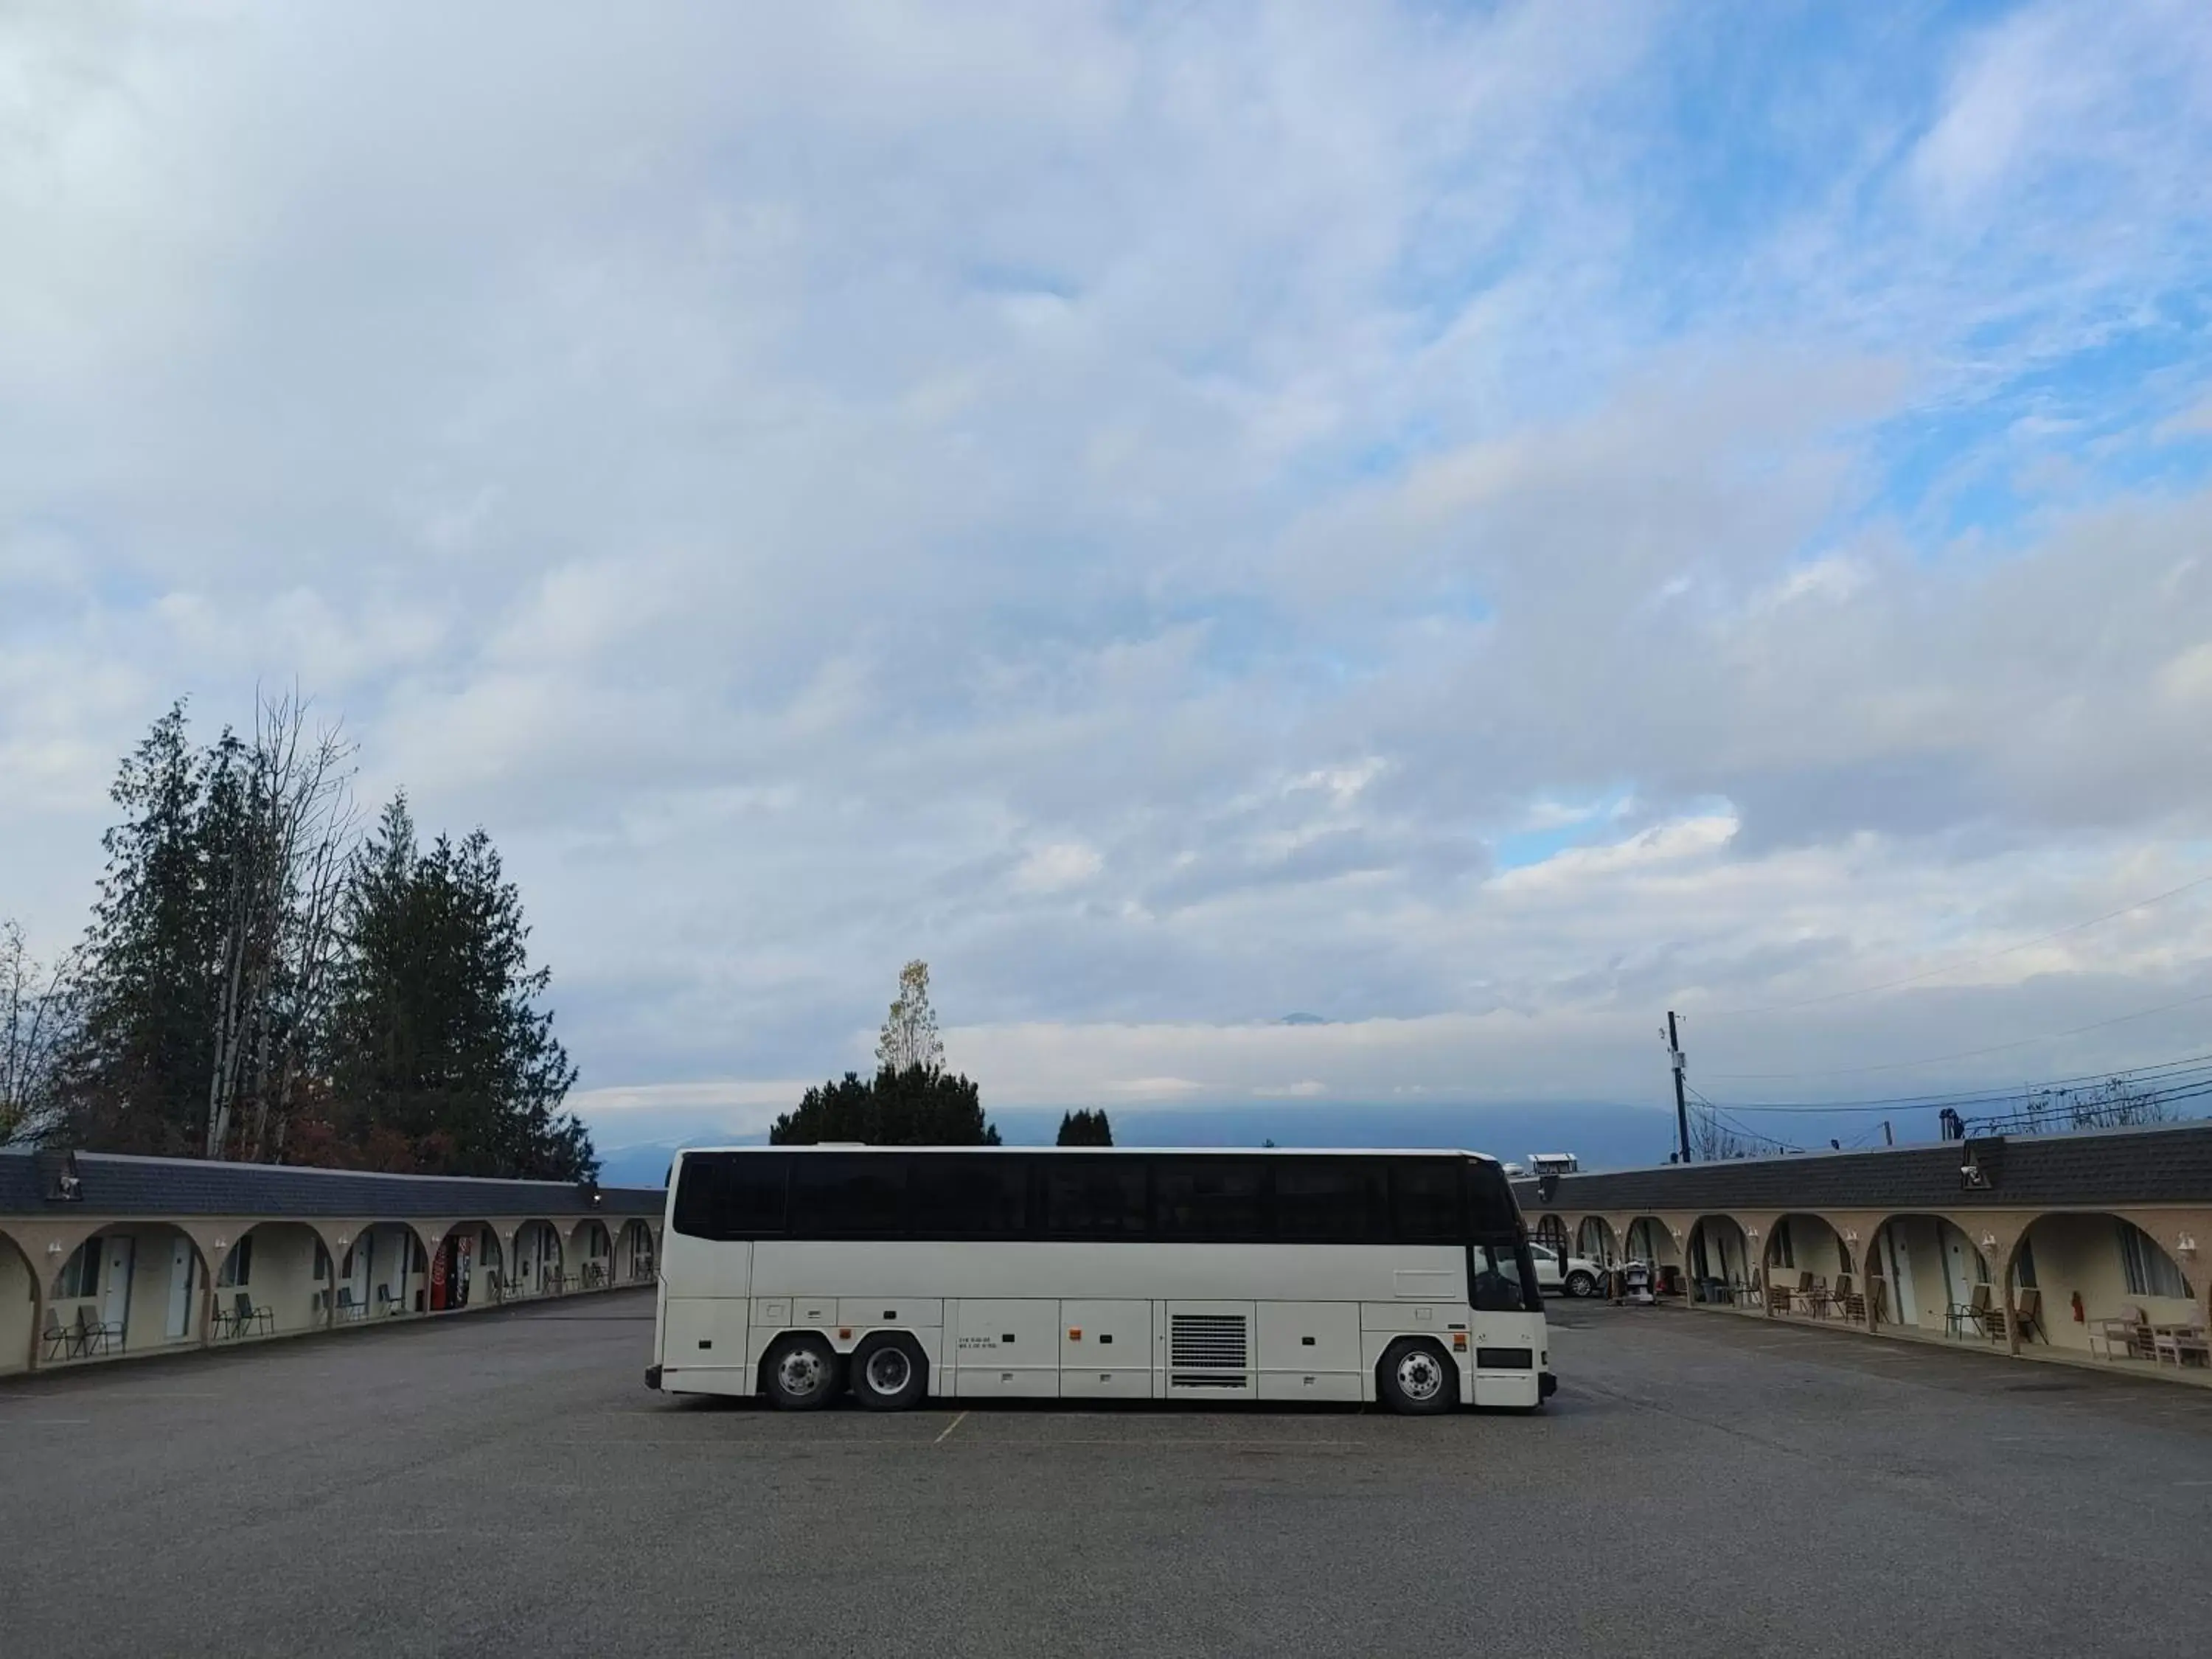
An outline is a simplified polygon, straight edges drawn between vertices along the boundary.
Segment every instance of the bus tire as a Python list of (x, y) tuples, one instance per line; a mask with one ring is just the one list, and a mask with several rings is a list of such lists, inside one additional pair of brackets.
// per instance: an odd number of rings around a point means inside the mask
[(856, 1348), (850, 1360), (852, 1392), (857, 1402), (865, 1408), (879, 1411), (903, 1410), (917, 1404), (927, 1392), (927, 1360), (911, 1338), (902, 1334), (881, 1333), (866, 1337)]
[(1585, 1270), (1577, 1270), (1567, 1277), (1565, 1287), (1569, 1297), (1582, 1300), (1593, 1297), (1597, 1293), (1597, 1284), (1594, 1275)]
[(826, 1340), (811, 1333), (783, 1337), (772, 1346), (763, 1359), (762, 1371), (763, 1390), (772, 1405), (781, 1410), (811, 1410), (825, 1406), (838, 1390), (838, 1364), (836, 1355)]
[(1377, 1367), (1377, 1396), (1393, 1411), (1401, 1414), (1437, 1414), (1449, 1410), (1457, 1401), (1458, 1379), (1455, 1365), (1437, 1343), (1426, 1338), (1405, 1338), (1391, 1343)]

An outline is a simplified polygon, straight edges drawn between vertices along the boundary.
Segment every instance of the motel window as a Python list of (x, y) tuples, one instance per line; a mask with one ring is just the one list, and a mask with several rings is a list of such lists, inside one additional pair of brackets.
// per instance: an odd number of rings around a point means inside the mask
[(57, 1300), (92, 1297), (99, 1293), (101, 1240), (94, 1239), (80, 1245), (66, 1262), (57, 1282)]
[(2191, 1289), (2171, 1257), (2148, 1235), (2129, 1222), (2116, 1221), (2127, 1290), (2130, 1295), (2191, 1298)]
[(2015, 1261), (2014, 1273), (2017, 1285), (2023, 1289), (2036, 1288), (2038, 1285), (2034, 1257), (2031, 1241), (2024, 1238), (2020, 1244)]
[(1796, 1267), (1789, 1220), (1786, 1217), (1775, 1224), (1772, 1235), (1772, 1249), (1775, 1265), (1782, 1267), (1793, 1269)]
[(229, 1288), (249, 1285), (251, 1281), (253, 1238), (249, 1235), (240, 1239), (226, 1258), (219, 1272), (217, 1282), (218, 1287)]

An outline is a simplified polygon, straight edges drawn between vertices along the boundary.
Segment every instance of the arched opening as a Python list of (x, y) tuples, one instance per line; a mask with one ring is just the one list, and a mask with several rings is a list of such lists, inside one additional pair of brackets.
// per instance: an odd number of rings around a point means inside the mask
[(1532, 1232), (1533, 1241), (1563, 1258), (1571, 1254), (1568, 1232), (1564, 1218), (1556, 1214), (1548, 1212), (1540, 1218)]
[(1694, 1222), (1688, 1235), (1688, 1270), (1693, 1299), (1711, 1304), (1741, 1304), (1752, 1289), (1753, 1260), (1745, 1230), (1730, 1216), (1706, 1216)]
[(418, 1235), (405, 1224), (374, 1223), (341, 1242), (344, 1251), (339, 1263), (337, 1312), (340, 1322), (405, 1316), (427, 1310), (427, 1257)]
[(38, 1277), (26, 1252), (7, 1234), (0, 1232), (0, 1375), (27, 1369), (32, 1362), (34, 1339), (39, 1330), (41, 1303)]
[(1653, 1269), (1653, 1289), (1660, 1294), (1680, 1294), (1682, 1289), (1682, 1261), (1673, 1234), (1666, 1223), (1645, 1215), (1631, 1221), (1626, 1237), (1627, 1260), (1646, 1263)]
[(656, 1263), (652, 1230), (647, 1222), (634, 1218), (623, 1224), (617, 1246), (616, 1271), (622, 1282), (635, 1284), (651, 1282), (656, 1273)]
[(2203, 1348), (2203, 1314), (2194, 1284), (2166, 1243), (2133, 1221), (2114, 1213), (2046, 1214), (2032, 1224), (2014, 1249), (2008, 1277), (2023, 1342), (2040, 1340), (2120, 1363), (2191, 1364), (2212, 1363)]
[(525, 1222), (517, 1231), (514, 1244), (514, 1294), (532, 1296), (557, 1293), (563, 1286), (563, 1258), (560, 1234), (550, 1224), (539, 1218)]
[(592, 1290), (606, 1288), (611, 1281), (613, 1253), (611, 1237), (603, 1221), (589, 1218), (574, 1228), (572, 1256), (576, 1288)]
[(1620, 1244), (1609, 1223), (1603, 1217), (1588, 1216), (1582, 1220), (1577, 1230), (1577, 1254), (1607, 1267), (1616, 1265), (1620, 1260)]
[(427, 1303), (431, 1312), (448, 1311), (496, 1301), (502, 1297), (504, 1255), (497, 1232), (491, 1225), (478, 1219), (456, 1224), (443, 1234), (430, 1260)]
[(226, 1240), (216, 1273), (211, 1311), (211, 1334), (218, 1340), (237, 1340), (320, 1328), (332, 1278), (331, 1261), (320, 1237), (307, 1224), (292, 1222), (265, 1222), (251, 1226), (232, 1243)]
[(1796, 1212), (1777, 1218), (1768, 1234), (1762, 1258), (1766, 1300), (1770, 1311), (1823, 1317), (1841, 1314), (1856, 1319), (1863, 1316), (1863, 1292), (1854, 1253), (1833, 1226), (1820, 1216)]
[(207, 1268), (198, 1248), (188, 1236), (173, 1225), (156, 1223), (106, 1228), (86, 1240), (67, 1256), (48, 1287), (48, 1317), (41, 1335), (56, 1361), (101, 1358), (196, 1345), (203, 1334), (201, 1304)]
[(1935, 1334), (1975, 1334), (1975, 1306), (1994, 1303), (1990, 1264), (1979, 1247), (1954, 1222), (1936, 1214), (1904, 1214), (1889, 1217), (1872, 1236), (1866, 1261), (1875, 1321)]

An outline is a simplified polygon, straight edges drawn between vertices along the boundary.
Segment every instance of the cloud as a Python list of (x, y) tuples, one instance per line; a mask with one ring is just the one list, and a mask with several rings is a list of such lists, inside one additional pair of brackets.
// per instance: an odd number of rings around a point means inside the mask
[[(1697, 8), (1221, 8), (823, 5), (766, 15), (671, 3), (587, 27), (514, 3), (441, 21), (437, 52), (388, 19), (115, 5), (16, 10), (1, 25), (0, 548), (0, 906), (58, 941), (82, 925), (114, 758), (179, 693), (205, 725), (244, 716), (257, 680), (302, 681), (362, 738), (365, 793), (408, 785), (426, 824), (490, 829), (522, 887), (593, 1113), (764, 1113), (804, 1079), (863, 1063), (898, 963), (930, 959), (954, 1051), (997, 1101), (1230, 1100), (1311, 1086), (1319, 1100), (1589, 1097), (1651, 1087), (1650, 1022), (1846, 989), (2077, 921), (2184, 879), (2212, 828), (2203, 698), (2212, 465), (2183, 417), (2212, 379), (2193, 313), (2212, 221), (2212, 27), (2192, 5), (1839, 16), (1818, 42), (1787, 12), (1723, 19)], [(1747, 1068), (1974, 1047), (2166, 999), (2205, 941), (2186, 903), (2033, 954), (2035, 975), (1838, 1004), (1835, 1022), (1714, 1037)], [(2119, 1026), (2095, 1059), (2126, 1058), (2155, 1033)]]

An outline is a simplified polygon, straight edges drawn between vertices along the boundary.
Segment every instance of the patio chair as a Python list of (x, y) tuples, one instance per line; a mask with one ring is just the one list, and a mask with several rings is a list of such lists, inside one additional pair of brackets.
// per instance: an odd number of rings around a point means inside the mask
[(243, 1334), (247, 1329), (258, 1325), (264, 1334), (274, 1334), (273, 1310), (270, 1307), (254, 1305), (248, 1291), (241, 1290), (236, 1293), (231, 1318), (234, 1334)]
[(2154, 1362), (2162, 1364), (2169, 1354), (2179, 1369), (2192, 1362), (2212, 1366), (2212, 1335), (2202, 1326), (2160, 1326), (2152, 1329)]
[(2140, 1305), (2124, 1304), (2118, 1317), (2094, 1321), (2090, 1335), (2093, 1351), (2100, 1341), (2103, 1346), (2105, 1358), (2155, 1360), (2155, 1350), (2150, 1326)]
[(1826, 1319), (1834, 1303), (1834, 1293), (1830, 1290), (1825, 1275), (1807, 1275), (1812, 1280), (1802, 1291), (1808, 1315)]
[(367, 1312), (366, 1305), (356, 1300), (350, 1285), (342, 1285), (338, 1287), (336, 1310), (338, 1322), (348, 1322), (365, 1318)]
[(1850, 1274), (1839, 1274), (1831, 1300), (1847, 1320), (1862, 1326), (1867, 1322), (1867, 1297), (1856, 1290), (1854, 1277)]
[(76, 1322), (79, 1353), (84, 1355), (111, 1351), (111, 1344), (120, 1347), (125, 1335), (121, 1324), (109, 1322), (95, 1313), (90, 1304), (80, 1305)]
[(2003, 1307), (1992, 1307), (1986, 1316), (1991, 1334), (2001, 1340), (2006, 1336), (2008, 1318), (2016, 1323), (2022, 1341), (2040, 1334), (2040, 1293), (2039, 1289), (2030, 1287), (2021, 1290), (2009, 1313)]
[(1951, 1303), (1947, 1309), (1947, 1334), (1956, 1337), (1962, 1337), (1970, 1323), (1978, 1334), (1986, 1337), (1990, 1334), (1989, 1322), (1991, 1303), (1991, 1287), (1986, 1283), (1977, 1283), (1972, 1289), (1969, 1301), (1965, 1304)]
[(45, 1359), (49, 1363), (61, 1358), (75, 1358), (79, 1351), (79, 1336), (77, 1332), (63, 1322), (57, 1310), (50, 1307), (47, 1310), (42, 1337), (46, 1346)]
[(389, 1285), (380, 1285), (375, 1287), (375, 1307), (380, 1316), (397, 1316), (405, 1310), (404, 1298), (394, 1292)]

